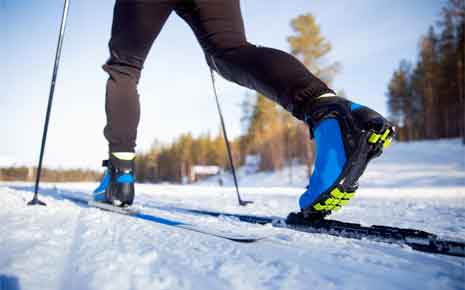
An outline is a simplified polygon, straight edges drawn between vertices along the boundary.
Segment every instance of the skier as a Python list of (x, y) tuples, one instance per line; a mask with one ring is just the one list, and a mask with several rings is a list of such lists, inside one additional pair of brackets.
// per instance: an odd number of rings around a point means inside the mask
[(313, 172), (306, 191), (299, 199), (301, 212), (289, 215), (290, 219), (312, 220), (322, 218), (343, 205), (352, 197), (358, 186), (357, 182), (370, 160), (382, 153), (383, 147), (389, 144), (394, 128), (387, 120), (374, 110), (337, 96), (333, 90), (307, 70), (304, 65), (288, 53), (270, 48), (256, 46), (246, 41), (239, 0), (116, 0), (114, 11), (111, 38), (109, 43), (110, 57), (103, 68), (109, 75), (106, 88), (106, 109), (107, 123), (104, 129), (104, 134), (109, 143), (109, 159), (103, 162), (107, 170), (95, 195), (95, 200), (123, 206), (132, 205), (134, 197), (134, 171), (136, 135), (140, 112), (137, 86), (145, 59), (153, 43), (171, 12), (176, 12), (192, 29), (205, 54), (208, 65), (225, 79), (261, 93), (278, 103), (308, 125), (316, 144), (316, 159)]

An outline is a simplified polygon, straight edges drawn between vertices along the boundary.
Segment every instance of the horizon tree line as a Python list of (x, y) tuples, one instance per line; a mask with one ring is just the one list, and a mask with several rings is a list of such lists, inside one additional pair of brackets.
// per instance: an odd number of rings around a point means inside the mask
[(390, 119), (399, 126), (398, 140), (404, 141), (430, 139), (462, 137), (465, 145), (465, 16), (465, 0), (449, 0), (442, 10), (438, 21), (430, 27), (427, 33), (420, 39), (418, 60), (413, 64), (406, 60), (402, 60), (389, 81), (387, 93)]

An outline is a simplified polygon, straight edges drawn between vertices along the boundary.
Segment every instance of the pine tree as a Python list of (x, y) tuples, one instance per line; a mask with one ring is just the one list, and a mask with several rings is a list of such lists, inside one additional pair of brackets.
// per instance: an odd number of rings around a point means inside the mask
[(465, 42), (465, 0), (449, 0), (441, 12), (441, 16), (437, 26), (438, 34), (432, 26), (427, 35), (421, 40), (419, 60), (412, 70), (406, 68), (404, 63), (394, 74), (388, 88), (389, 106), (392, 118), (403, 126), (402, 138), (407, 139), (456, 137), (462, 135), (465, 143), (465, 64), (465, 54), (464, 50)]
[(315, 75), (328, 84), (330, 83), (334, 75), (339, 69), (339, 64), (335, 63), (325, 66), (323, 62), (325, 55), (331, 51), (331, 44), (321, 35), (320, 28), (311, 14), (305, 14), (297, 17), (291, 21), (291, 25), (296, 35), (288, 37), (288, 41), (290, 45), (292, 54), (301, 60), (306, 67)]
[(413, 95), (421, 100), (422, 109), (420, 113), (421, 113), (423, 120), (422, 124), (423, 128), (423, 134), (419, 137), (422, 138), (431, 139), (439, 137), (439, 113), (437, 108), (439, 92), (438, 86), (439, 80), (439, 69), (437, 44), (438, 40), (433, 27), (430, 27), (428, 35), (423, 38), (420, 45), (420, 55), (419, 60), (413, 72), (411, 82)]
[(407, 116), (411, 109), (411, 105), (409, 99), (411, 94), (410, 79), (410, 65), (407, 61), (403, 60), (398, 69), (394, 72), (390, 82), (389, 82), (387, 95), (388, 97), (388, 105), (391, 120), (401, 128), (403, 128), (399, 135), (400, 139), (410, 140), (412, 135), (411, 130), (411, 119)]
[[(283, 145), (274, 143), (279, 140), (274, 136), (279, 134), (281, 125), (280, 123), (279, 112), (276, 103), (267, 99), (264, 95), (258, 95), (256, 103), (252, 114), (248, 131), (246, 138), (246, 143), (248, 148), (247, 152), (250, 154), (259, 154), (261, 158), (261, 164), (260, 166), (262, 170), (271, 170), (281, 167), (283, 164), (277, 161), (282, 159), (282, 154), (279, 150)], [(273, 146), (269, 147), (271, 143)]]
[[(250, 101), (242, 103), (243, 116), (242, 120), (247, 128), (246, 134), (236, 143), (242, 156), (239, 160), (243, 161), (247, 154), (259, 154), (261, 158), (260, 169), (265, 170), (272, 170), (280, 168), (287, 162), (296, 159), (307, 164), (311, 167), (308, 162), (312, 160), (312, 154), (313, 145), (310, 139), (306, 125), (297, 120), (289, 113), (262, 95), (258, 94), (252, 106)], [(332, 64), (324, 67), (324, 58), (331, 48), (329, 42), (321, 35), (320, 30), (312, 15), (306, 14), (295, 18), (290, 22), (295, 34), (288, 38), (292, 54), (302, 61), (314, 74), (329, 83), (337, 69), (339, 64)]]
[(441, 93), (441, 97), (438, 104), (440, 117), (443, 130), (441, 130), (441, 137), (449, 137), (454, 135), (456, 119), (454, 120), (455, 115), (454, 113), (455, 109), (452, 104), (458, 105), (458, 98), (457, 94), (458, 90), (457, 70), (455, 37), (454, 36), (454, 28), (451, 13), (443, 10), (443, 18), (440, 23), (441, 23), (442, 30), (439, 43), (440, 55), (439, 68), (440, 70), (439, 89)]
[[(452, 131), (452, 136), (457, 136), (461, 134), (465, 145), (465, 60), (465, 0), (449, 0), (446, 5), (442, 10), (442, 18), (438, 25), (444, 30), (441, 40), (445, 39), (446, 40), (444, 44), (447, 49), (444, 56), (446, 61), (443, 65), (451, 68), (452, 69), (454, 65), (457, 70), (449, 72), (451, 78), (456, 80), (456, 84), (454, 96), (452, 98), (448, 103), (451, 104), (452, 110), (451, 122), (455, 125)], [(445, 55), (450, 56), (454, 59), (447, 59)], [(453, 52), (449, 50), (456, 50)]]

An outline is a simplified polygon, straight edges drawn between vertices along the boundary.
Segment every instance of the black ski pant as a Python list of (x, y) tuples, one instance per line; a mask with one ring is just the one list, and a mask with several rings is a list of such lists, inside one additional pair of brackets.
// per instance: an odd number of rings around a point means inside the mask
[(107, 123), (103, 132), (108, 141), (110, 152), (134, 152), (136, 144), (137, 128), (140, 116), (140, 107), (137, 86), (146, 57), (155, 39), (172, 11), (176, 12), (192, 29), (205, 54), (208, 65), (226, 79), (259, 92), (277, 102), (299, 119), (303, 120), (308, 101), (326, 93), (334, 93), (324, 83), (309, 72), (303, 64), (288, 53), (270, 48), (256, 46), (246, 41), (239, 0), (117, 0), (114, 9), (111, 39), (109, 43), (110, 57), (103, 67), (109, 75), (106, 88), (106, 106)]

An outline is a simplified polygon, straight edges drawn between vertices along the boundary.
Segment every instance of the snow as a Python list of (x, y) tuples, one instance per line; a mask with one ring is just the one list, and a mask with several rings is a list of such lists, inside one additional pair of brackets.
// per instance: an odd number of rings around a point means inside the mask
[(192, 167), (192, 170), (194, 174), (212, 174), (210, 175), (218, 174), (220, 171), (220, 167), (218, 166), (210, 166), (196, 165)]
[(4, 168), (16, 165), (16, 163), (13, 158), (10, 157), (5, 155), (0, 155), (0, 168)]
[[(450, 139), (452, 140), (423, 141), (395, 144), (383, 153), (382, 158), (375, 159), (370, 163), (369, 168), (360, 181), (361, 187), (407, 187), (430, 186), (434, 187), (441, 186), (465, 186), (465, 148), (462, 144), (460, 139)], [(239, 170), (239, 181), (242, 186), (254, 186), (259, 185), (269, 187), (284, 187), (291, 186), (305, 187), (309, 181), (305, 165), (296, 165), (291, 168), (287, 167), (273, 174), (263, 172), (251, 175), (245, 170)], [(198, 184), (205, 185), (218, 185), (218, 177), (212, 177)], [(221, 177), (226, 185), (233, 186), (232, 176), (226, 174)]]
[[(25, 204), (31, 197), (34, 185), (20, 182), (0, 183), (0, 285), (0, 289), (109, 289), (337, 289), (465, 289), (465, 258), (426, 254), (395, 245), (300, 233), (287, 230), (160, 210), (158, 206), (171, 206), (218, 210), (253, 214), (283, 216), (297, 208), (297, 199), (307, 182), (305, 168), (295, 166), (292, 170), (292, 184), (288, 169), (274, 173), (245, 174), (240, 177), (242, 198), (253, 200), (253, 204), (243, 207), (237, 206), (231, 181), (225, 176), (225, 187), (218, 187), (215, 178), (190, 186), (137, 184), (136, 206), (150, 213), (194, 224), (204, 224), (211, 228), (269, 236), (265, 240), (252, 244), (241, 244), (185, 230), (78, 206), (72, 202), (59, 198), (59, 193), (76, 194), (88, 194), (98, 185), (93, 183), (68, 183), (44, 184), (41, 190), (41, 199), (47, 203), (47, 207), (29, 207)], [(378, 224), (415, 228), (433, 232), (443, 237), (465, 240), (465, 149), (458, 139), (394, 144), (380, 159), (373, 162), (361, 181), (361, 187), (352, 201), (339, 212), (334, 214), (333, 218), (367, 225)]]

